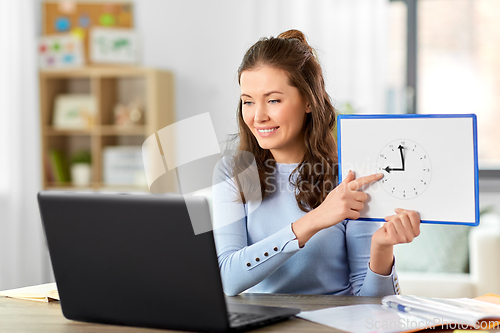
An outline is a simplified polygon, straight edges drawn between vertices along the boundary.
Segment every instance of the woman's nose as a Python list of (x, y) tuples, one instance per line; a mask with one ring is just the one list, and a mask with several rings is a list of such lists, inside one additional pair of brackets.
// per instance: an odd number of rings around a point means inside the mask
[(269, 118), (265, 106), (257, 106), (254, 118), (254, 121), (258, 123), (264, 122), (270, 119)]

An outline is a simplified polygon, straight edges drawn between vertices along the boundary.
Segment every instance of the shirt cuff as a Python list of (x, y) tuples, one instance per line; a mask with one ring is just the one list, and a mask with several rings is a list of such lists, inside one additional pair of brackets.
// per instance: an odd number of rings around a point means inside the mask
[(292, 226), (292, 224), (291, 224), (281, 230), (287, 235), (287, 239), (289, 239), (283, 247), (282, 250), (283, 253), (292, 253), (296, 252), (302, 248), (299, 247), (299, 243), (297, 237), (293, 231)]
[(249, 260), (246, 264), (248, 270), (260, 265), (274, 256), (280, 253), (294, 253), (300, 250), (298, 242), (290, 224), (280, 230), (268, 238), (263, 245), (254, 248), (249, 251), (248, 256)]
[(399, 281), (395, 267), (395, 259), (393, 255), (393, 263), (390, 275), (381, 275), (376, 273), (372, 271), (368, 262), (367, 273), (363, 285), (370, 288), (366, 288), (366, 290), (371, 290), (375, 293), (372, 295), (365, 295), (368, 296), (376, 296), (395, 295), (393, 294), (399, 295), (400, 293)]

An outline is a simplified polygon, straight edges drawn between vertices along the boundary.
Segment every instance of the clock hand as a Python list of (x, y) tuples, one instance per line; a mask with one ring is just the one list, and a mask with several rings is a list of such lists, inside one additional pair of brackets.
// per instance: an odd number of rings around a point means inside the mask
[(404, 168), (390, 168), (388, 165), (387, 167), (382, 170), (384, 170), (388, 173), (390, 173), (390, 171), (405, 171)]
[(404, 148), (402, 145), (399, 145), (398, 148), (400, 150), (400, 154), (402, 162), (402, 168), (390, 168), (388, 165), (387, 167), (382, 170), (384, 170), (388, 173), (390, 173), (390, 171), (405, 171), (405, 164), (403, 152)]
[(405, 171), (405, 162), (403, 153), (404, 147), (401, 145), (399, 145), (398, 148), (400, 151), (401, 158), (402, 162), (402, 170), (400, 171)]

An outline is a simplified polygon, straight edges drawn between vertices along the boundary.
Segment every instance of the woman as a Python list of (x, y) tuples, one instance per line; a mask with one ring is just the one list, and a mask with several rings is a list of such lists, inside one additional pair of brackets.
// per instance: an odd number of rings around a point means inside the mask
[[(396, 208), (396, 214), (385, 218), (386, 223), (356, 222), (368, 196), (359, 188), (382, 179), (382, 173), (355, 179), (353, 172), (349, 173), (340, 185), (335, 186), (337, 155), (332, 131), (336, 121), (335, 111), (326, 92), (321, 68), (313, 49), (308, 45), (301, 31), (291, 30), (277, 36), (259, 40), (247, 52), (238, 71), (241, 94), (238, 110), (239, 132), (239, 154), (219, 164), (214, 178), (221, 186), (215, 186), (213, 191), (215, 224), (221, 221), (234, 222), (214, 230), (222, 279), (226, 295), (235, 295), (246, 290), (253, 292), (354, 295), (375, 296), (400, 293), (394, 268), (393, 245), (410, 242), (419, 234), (420, 219), (417, 212)], [(245, 151), (252, 154), (258, 175), (255, 179), (241, 176), (249, 164), (241, 163)]]

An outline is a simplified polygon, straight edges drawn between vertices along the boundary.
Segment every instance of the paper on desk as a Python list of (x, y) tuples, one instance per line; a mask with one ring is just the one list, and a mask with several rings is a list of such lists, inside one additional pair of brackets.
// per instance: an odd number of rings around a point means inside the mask
[(29, 300), (47, 302), (52, 299), (59, 300), (59, 296), (57, 291), (57, 287), (56, 283), (48, 283), (44, 284), (26, 287), (0, 291), (0, 296), (4, 296), (13, 298)]
[(343, 306), (312, 311), (301, 312), (295, 316), (327, 326), (353, 333), (366, 333), (377, 332), (381, 333), (404, 332), (411, 332), (421, 330), (432, 326), (432, 319), (428, 320), (397, 311), (389, 311), (381, 305), (370, 304), (362, 305)]

